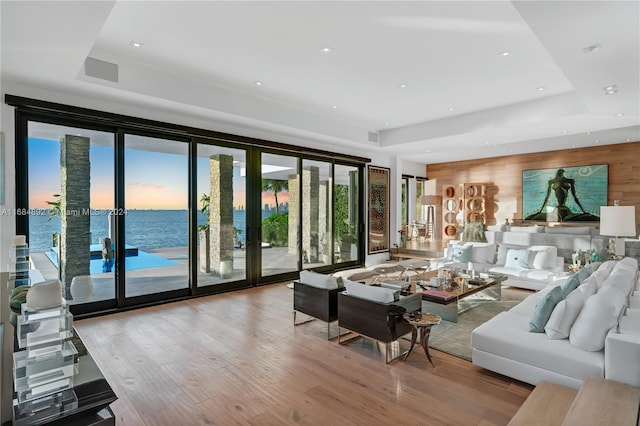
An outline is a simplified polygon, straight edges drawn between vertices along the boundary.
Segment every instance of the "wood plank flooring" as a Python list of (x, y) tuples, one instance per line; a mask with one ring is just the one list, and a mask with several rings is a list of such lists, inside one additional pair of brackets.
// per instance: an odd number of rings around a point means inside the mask
[[(398, 425), (506, 425), (534, 387), (476, 367), (463, 360), (432, 349), (435, 368), (431, 367), (423, 353), (415, 350), (406, 361), (397, 360), (385, 366), (384, 349), (368, 339), (358, 339), (346, 345), (326, 340), (326, 324), (318, 321), (293, 326), (292, 291), (283, 283), (77, 321), (74, 325), (119, 398), (112, 406), (119, 425)], [(400, 347), (409, 346), (403, 339)]]

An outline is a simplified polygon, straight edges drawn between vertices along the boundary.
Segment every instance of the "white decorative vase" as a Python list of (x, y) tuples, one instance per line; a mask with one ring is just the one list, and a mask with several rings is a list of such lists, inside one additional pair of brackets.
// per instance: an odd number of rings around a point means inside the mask
[(57, 279), (40, 282), (32, 285), (26, 295), (26, 303), (28, 308), (36, 310), (48, 309), (53, 307), (60, 306), (62, 302), (62, 289), (61, 282)]
[(84, 275), (86, 276), (77, 276), (73, 278), (70, 288), (71, 295), (73, 300), (77, 302), (86, 301), (90, 299), (93, 291), (93, 285), (92, 280), (90, 276)]

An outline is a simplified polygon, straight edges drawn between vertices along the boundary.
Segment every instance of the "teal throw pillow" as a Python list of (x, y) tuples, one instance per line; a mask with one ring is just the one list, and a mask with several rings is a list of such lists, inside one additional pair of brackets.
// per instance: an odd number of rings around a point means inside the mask
[(562, 299), (566, 298), (568, 294), (579, 286), (581, 282), (578, 276), (580, 274), (574, 274), (570, 276), (560, 285), (560, 287), (562, 291)]
[(543, 333), (546, 325), (556, 305), (563, 299), (562, 294), (562, 290), (560, 286), (556, 286), (539, 301), (535, 308), (531, 319), (529, 323), (529, 332)]
[(466, 263), (471, 261), (473, 245), (464, 246), (460, 245), (456, 245), (452, 247), (452, 260), (455, 262)]
[(530, 249), (508, 249), (507, 252), (505, 264), (505, 268), (522, 269), (527, 269), (529, 263)]
[(588, 267), (586, 267), (578, 271), (577, 276), (578, 281), (581, 283), (592, 274), (592, 269)]

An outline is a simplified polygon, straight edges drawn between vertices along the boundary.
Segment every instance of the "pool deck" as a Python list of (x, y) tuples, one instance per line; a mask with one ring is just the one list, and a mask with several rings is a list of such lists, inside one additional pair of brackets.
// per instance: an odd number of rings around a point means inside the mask
[[(126, 271), (126, 297), (131, 297), (179, 289), (188, 288), (188, 252), (187, 247), (171, 247), (167, 248), (144, 250), (149, 253), (176, 262), (175, 266), (155, 267)], [(265, 275), (273, 275), (297, 270), (297, 256), (288, 253), (288, 247), (271, 247), (262, 250), (263, 271)], [(244, 250), (236, 249), (234, 253), (234, 269), (232, 277), (223, 279), (210, 273), (198, 272), (198, 282), (200, 286), (215, 285), (244, 279), (246, 275), (246, 254)], [(115, 298), (115, 281), (114, 272), (93, 274), (94, 290), (90, 301), (107, 300)], [(44, 252), (34, 252), (29, 255), (33, 266), (41, 272), (45, 279), (54, 279), (58, 277), (58, 270)], [(305, 264), (305, 267), (321, 266), (321, 263)]]

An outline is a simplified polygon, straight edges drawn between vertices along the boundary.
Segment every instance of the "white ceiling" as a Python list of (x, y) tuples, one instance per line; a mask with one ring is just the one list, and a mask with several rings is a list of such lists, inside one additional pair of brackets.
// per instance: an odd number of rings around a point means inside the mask
[[(322, 149), (385, 153), (422, 164), (640, 140), (640, 2), (633, 1), (364, 1), (286, 2), (90, 1), (63, 2), (1, 1), (2, 35), (2, 80), (168, 111), (282, 136), (286, 142), (298, 136)], [(84, 62), (88, 56), (118, 65), (118, 83), (85, 75)], [(617, 94), (605, 95), (603, 88), (615, 84), (619, 89)], [(598, 43), (601, 48), (587, 55), (582, 49)], [(141, 42), (143, 47), (132, 48), (131, 41)]]

